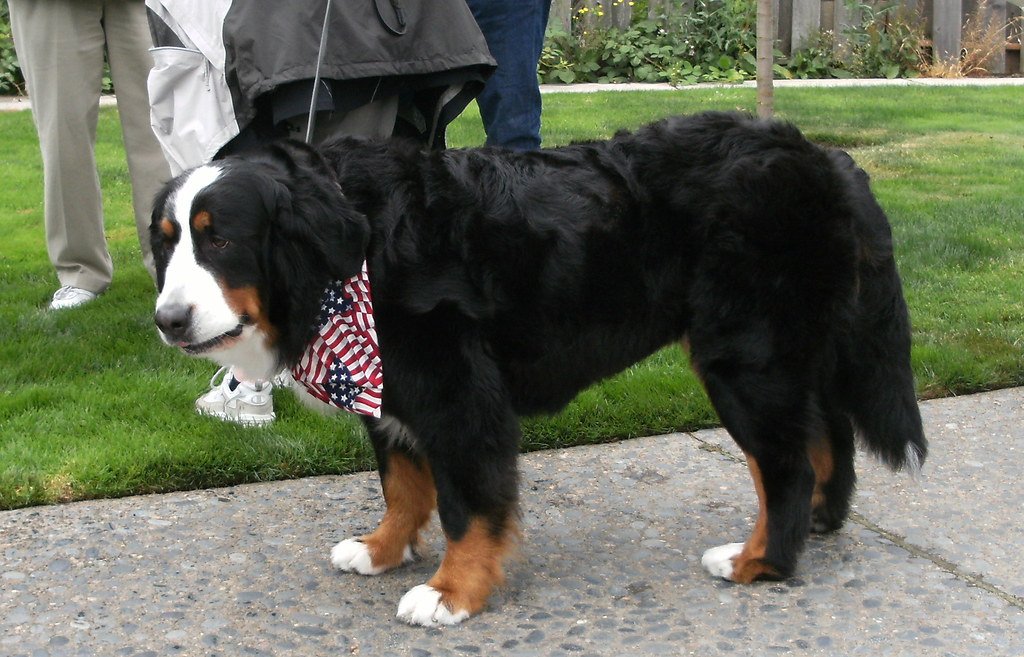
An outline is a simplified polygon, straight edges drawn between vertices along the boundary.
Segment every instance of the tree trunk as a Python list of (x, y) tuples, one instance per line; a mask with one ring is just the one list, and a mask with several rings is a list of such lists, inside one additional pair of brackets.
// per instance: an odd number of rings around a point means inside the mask
[(774, 37), (774, 24), (772, 12), (772, 0), (757, 0), (757, 12), (756, 33), (757, 45), (756, 50), (757, 68), (756, 72), (757, 82), (757, 115), (763, 118), (773, 117), (774, 108), (773, 63)]

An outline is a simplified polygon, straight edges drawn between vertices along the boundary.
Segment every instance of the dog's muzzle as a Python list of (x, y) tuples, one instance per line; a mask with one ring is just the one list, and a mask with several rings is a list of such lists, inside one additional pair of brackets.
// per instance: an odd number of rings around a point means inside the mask
[(191, 354), (199, 354), (217, 347), (228, 341), (241, 335), (244, 326), (241, 322), (233, 328), (213, 338), (196, 343), (192, 334), (193, 306), (180, 303), (172, 303), (162, 306), (155, 314), (154, 320), (165, 341), (169, 344), (176, 346)]
[(189, 305), (180, 303), (164, 304), (155, 314), (155, 323), (167, 341), (174, 344), (188, 342), (187, 338), (191, 330), (193, 308)]

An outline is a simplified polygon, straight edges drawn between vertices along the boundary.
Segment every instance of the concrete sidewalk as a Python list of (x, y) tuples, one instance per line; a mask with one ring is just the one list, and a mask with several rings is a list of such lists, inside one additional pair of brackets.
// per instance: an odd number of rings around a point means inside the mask
[(294, 655), (306, 657), (348, 655), (763, 655), (780, 654), (856, 656), (1024, 655), (1024, 541), (1019, 511), (1024, 499), (1024, 388), (923, 403), (923, 411), (932, 451), (923, 476), (915, 482), (863, 459), (854, 516), (840, 533), (812, 538), (793, 580), (742, 587), (709, 577), (698, 562), (704, 548), (744, 539), (757, 509), (746, 468), (726, 434), (716, 430), (531, 454), (522, 459), (524, 538), (520, 558), (509, 565), (509, 581), (483, 614), (458, 627), (434, 630), (404, 626), (393, 615), (404, 591), (426, 580), (437, 566), (442, 543), (435, 527), (425, 559), (402, 570), (374, 578), (336, 573), (327, 561), (333, 543), (373, 528), (383, 508), (376, 476), (369, 473), (0, 512), (0, 655)]

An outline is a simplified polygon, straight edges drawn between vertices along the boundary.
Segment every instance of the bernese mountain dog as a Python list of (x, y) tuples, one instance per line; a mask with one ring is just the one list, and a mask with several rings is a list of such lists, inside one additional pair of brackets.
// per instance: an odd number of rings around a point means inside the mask
[[(685, 348), (725, 428), (745, 453), (760, 509), (748, 540), (706, 550), (701, 563), (714, 575), (740, 583), (790, 577), (809, 532), (836, 530), (846, 519), (854, 486), (855, 435), (892, 469), (918, 469), (927, 453), (910, 365), (910, 327), (886, 216), (870, 191), (868, 177), (845, 152), (815, 146), (791, 125), (730, 112), (667, 119), (608, 139), (525, 153), (492, 148), (432, 151), (410, 142), (340, 139), (316, 149), (294, 142), (276, 143), (192, 169), (168, 183), (156, 199), (151, 233), (159, 274), (155, 321), (166, 343), (266, 379), (308, 357), (310, 342), (323, 341), (324, 307), (325, 291), (362, 285), (363, 300), (362, 335), (373, 342), (379, 404), (362, 415), (377, 458), (386, 509), (377, 530), (335, 545), (330, 558), (338, 569), (374, 576), (415, 558), (420, 532), (436, 508), (447, 543), (437, 574), (402, 597), (397, 616), (410, 624), (455, 624), (480, 611), (503, 578), (503, 564), (517, 535), (518, 460), (521, 416), (558, 412), (580, 391), (674, 342)], [(342, 356), (333, 356), (344, 381), (351, 382)]]

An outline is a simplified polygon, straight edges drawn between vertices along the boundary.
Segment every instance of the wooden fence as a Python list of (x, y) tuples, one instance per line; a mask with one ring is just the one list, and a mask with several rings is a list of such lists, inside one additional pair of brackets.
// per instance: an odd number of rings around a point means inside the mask
[[(844, 0), (773, 0), (777, 48), (787, 55), (804, 45), (820, 31), (832, 30), (838, 35), (852, 22)], [(933, 58), (948, 60), (960, 56), (965, 24), (978, 7), (979, 0), (891, 0), (904, 4), (909, 10), (916, 10), (924, 24), (926, 43), (931, 46)], [(989, 61), (989, 70), (996, 74), (1014, 74), (1024, 72), (1022, 67), (1020, 22), (1024, 0), (987, 0), (986, 19), (994, 24), (1006, 25), (1006, 41), (1004, 49), (998, 49)], [(635, 4), (626, 0), (553, 0), (551, 10), (551, 27), (570, 30), (573, 14), (586, 6), (588, 19), (608, 27), (625, 27), (632, 21)], [(647, 12), (651, 18), (674, 12), (688, 11), (694, 0), (647, 0)]]

